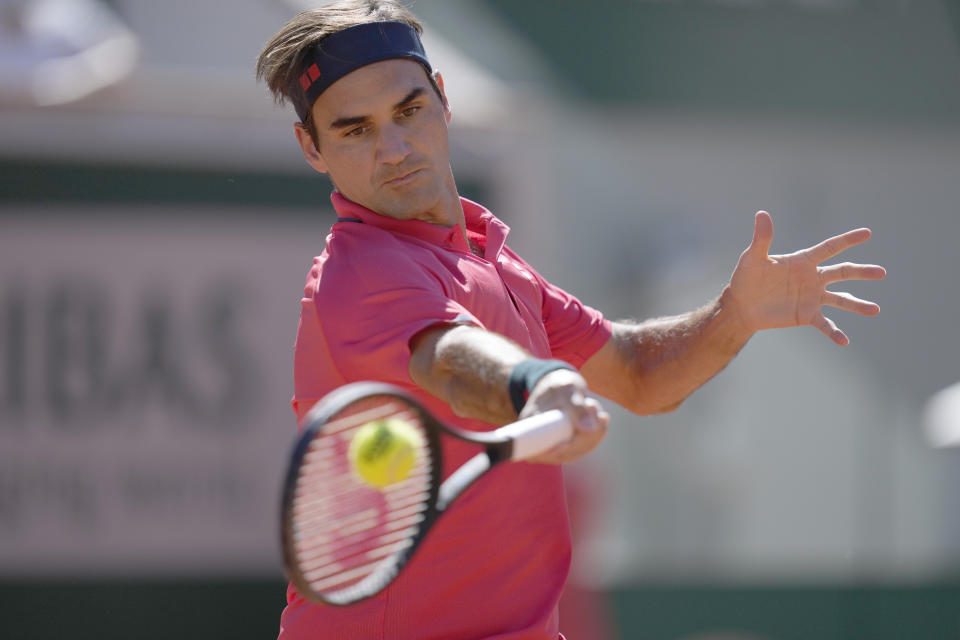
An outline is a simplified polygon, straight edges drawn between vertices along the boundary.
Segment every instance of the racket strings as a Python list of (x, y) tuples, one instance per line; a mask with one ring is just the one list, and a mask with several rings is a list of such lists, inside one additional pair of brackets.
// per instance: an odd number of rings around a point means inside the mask
[[(360, 515), (362, 520), (351, 522), (344, 522), (342, 527), (329, 526), (329, 523), (322, 523), (315, 532), (311, 530), (312, 539), (309, 544), (301, 544), (298, 556), (303, 565), (311, 567), (327, 566), (334, 570), (356, 556), (370, 556), (382, 550), (387, 543), (402, 543), (411, 539), (411, 528), (415, 529), (423, 519), (422, 510), (418, 504), (402, 512), (397, 512), (397, 518), (379, 526), (372, 520), (370, 510)], [(316, 526), (316, 523), (304, 522), (303, 527)]]
[(350, 443), (357, 430), (367, 423), (388, 418), (403, 420), (419, 431), (425, 443), (427, 439), (419, 414), (403, 402), (393, 397), (372, 397), (350, 406), (324, 425), (313, 440), (304, 458), (292, 505), (294, 528), (294, 549), (301, 574), (313, 591), (326, 595), (361, 586), (365, 582), (377, 581), (373, 574), (391, 571), (394, 558), (411, 546), (425, 517), (433, 477), (431, 458), (426, 446), (416, 452), (414, 467), (403, 481), (378, 489), (365, 483), (353, 469), (348, 456)]

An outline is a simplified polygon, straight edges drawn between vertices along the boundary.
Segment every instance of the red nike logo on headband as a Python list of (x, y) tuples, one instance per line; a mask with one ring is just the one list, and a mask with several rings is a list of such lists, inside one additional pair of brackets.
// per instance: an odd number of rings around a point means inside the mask
[(302, 88), (305, 91), (322, 75), (316, 63), (314, 63), (300, 76), (299, 81)]

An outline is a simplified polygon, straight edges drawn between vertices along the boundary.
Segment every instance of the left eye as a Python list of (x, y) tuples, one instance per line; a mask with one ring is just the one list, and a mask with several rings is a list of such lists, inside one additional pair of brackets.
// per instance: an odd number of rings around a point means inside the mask
[(404, 109), (400, 112), (401, 116), (405, 118), (408, 118), (414, 115), (418, 111), (420, 107), (416, 106), (412, 106)]

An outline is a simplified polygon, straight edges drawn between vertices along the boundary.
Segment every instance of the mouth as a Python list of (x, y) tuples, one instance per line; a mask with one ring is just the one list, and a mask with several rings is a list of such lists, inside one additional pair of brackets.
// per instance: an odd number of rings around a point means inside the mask
[(401, 186), (413, 180), (423, 172), (423, 169), (415, 169), (397, 177), (389, 180), (384, 183), (387, 186)]

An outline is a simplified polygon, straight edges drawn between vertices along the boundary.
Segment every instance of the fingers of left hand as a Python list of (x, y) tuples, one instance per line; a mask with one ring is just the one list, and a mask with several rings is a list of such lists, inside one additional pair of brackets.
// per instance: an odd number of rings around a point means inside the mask
[(835, 256), (849, 248), (855, 246), (864, 242), (871, 237), (871, 231), (866, 228), (861, 228), (849, 231), (845, 233), (828, 239), (821, 242), (808, 250), (811, 257), (818, 263), (822, 262)]
[(866, 265), (847, 262), (820, 268), (819, 272), (822, 281), (827, 284), (843, 281), (856, 280), (879, 280), (884, 278), (886, 274), (886, 270), (882, 267), (877, 265)]
[(848, 311), (867, 316), (873, 316), (879, 314), (879, 306), (875, 303), (863, 300), (845, 292), (839, 292), (825, 291), (821, 301), (823, 305), (831, 306)]
[(840, 346), (845, 346), (849, 344), (849, 339), (844, 332), (840, 330), (834, 322), (819, 313), (818, 316), (814, 318), (813, 325), (828, 337), (835, 343)]

